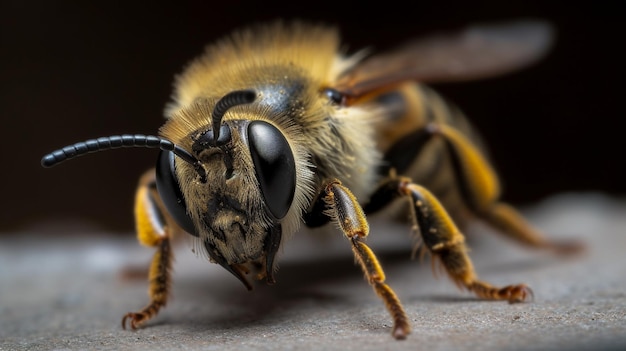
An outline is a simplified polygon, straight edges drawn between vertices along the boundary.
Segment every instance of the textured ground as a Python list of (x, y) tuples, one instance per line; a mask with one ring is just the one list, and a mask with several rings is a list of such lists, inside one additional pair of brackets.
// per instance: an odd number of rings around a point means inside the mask
[(145, 281), (121, 279), (123, 268), (146, 265), (153, 251), (139, 246), (129, 233), (128, 238), (111, 237), (104, 234), (63, 236), (49, 226), (22, 233), (0, 236), (0, 350), (167, 350), (175, 348), (187, 350), (430, 350), (626, 350), (626, 204), (597, 195), (562, 195), (527, 209), (523, 212), (538, 226), (556, 237), (574, 236), (587, 241), (588, 249), (585, 255), (566, 259), (553, 257), (544, 252), (528, 251), (497, 236), (482, 226), (475, 226), (470, 241), (474, 263), (479, 274), (483, 279), (499, 285), (524, 282), (534, 288), (535, 301), (521, 304), (481, 301), (458, 289), (444, 276), (434, 277), (429, 262), (409, 261), (410, 241), (407, 228), (378, 220), (373, 223), (369, 243), (381, 258), (390, 284), (400, 296), (412, 321), (413, 332), (406, 341), (394, 341), (390, 335), (390, 320), (384, 308), (353, 263), (349, 246), (338, 234), (319, 241), (307, 234), (298, 235), (286, 248), (275, 286), (258, 285), (253, 292), (247, 292), (237, 280), (218, 266), (208, 264), (190, 252), (186, 244), (177, 247), (172, 301), (144, 330), (123, 331), (119, 322), (123, 314), (141, 307), (147, 302)]

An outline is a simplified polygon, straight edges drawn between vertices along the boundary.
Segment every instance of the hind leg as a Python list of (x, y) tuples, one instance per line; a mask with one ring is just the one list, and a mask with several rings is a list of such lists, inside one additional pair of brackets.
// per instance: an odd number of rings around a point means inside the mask
[(584, 247), (581, 243), (574, 241), (553, 241), (548, 239), (527, 222), (516, 209), (509, 205), (499, 201), (500, 187), (497, 176), (490, 165), (474, 145), (459, 132), (450, 126), (444, 125), (430, 124), (426, 128), (432, 136), (437, 136), (443, 138), (451, 158), (458, 183), (463, 199), (467, 206), (474, 215), (480, 218), (493, 227), (500, 233), (529, 247), (548, 249), (560, 253), (568, 254), (580, 251)]

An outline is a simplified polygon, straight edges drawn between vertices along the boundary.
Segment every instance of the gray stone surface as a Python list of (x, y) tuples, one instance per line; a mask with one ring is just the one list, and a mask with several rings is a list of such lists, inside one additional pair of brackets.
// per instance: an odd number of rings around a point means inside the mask
[(482, 301), (455, 287), (445, 275), (433, 276), (428, 257), (422, 261), (409, 259), (411, 242), (407, 226), (393, 224), (378, 218), (374, 219), (369, 243), (381, 258), (389, 283), (400, 296), (412, 321), (413, 331), (408, 340), (396, 341), (390, 336), (390, 318), (354, 263), (348, 243), (337, 233), (330, 235), (300, 233), (286, 246), (275, 286), (258, 285), (248, 293), (237, 280), (218, 266), (210, 264), (191, 253), (188, 244), (182, 243), (176, 249), (173, 296), (168, 306), (144, 328), (133, 332), (121, 329), (122, 314), (141, 308), (147, 301), (145, 280), (121, 279), (123, 269), (146, 266), (153, 250), (140, 247), (132, 237), (108, 236), (104, 232), (85, 235), (63, 235), (60, 227), (51, 224), (33, 227), (31, 231), (0, 236), (0, 350), (437, 350), (626, 350), (626, 206), (623, 202), (592, 194), (556, 196), (523, 212), (552, 237), (578, 237), (588, 244), (588, 251), (579, 257), (559, 258), (546, 253), (523, 249), (480, 225), (474, 225), (468, 235), (473, 259), (480, 278), (499, 285), (525, 282), (533, 288), (535, 296), (533, 302), (511, 305), (505, 302)]

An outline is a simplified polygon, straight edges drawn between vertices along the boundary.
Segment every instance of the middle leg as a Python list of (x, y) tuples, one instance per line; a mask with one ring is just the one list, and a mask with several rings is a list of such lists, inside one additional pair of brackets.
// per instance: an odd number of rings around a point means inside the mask
[(425, 246), (434, 256), (440, 260), (450, 278), (459, 286), (471, 291), (481, 298), (497, 300), (506, 300), (512, 303), (521, 302), (532, 296), (532, 290), (524, 284), (520, 284), (497, 287), (479, 279), (470, 260), (465, 243), (465, 238), (436, 197), (425, 188), (412, 182), (409, 178), (395, 177), (384, 182), (373, 195), (371, 204), (365, 207), (366, 212), (375, 210), (399, 196), (403, 196), (410, 200), (410, 211), (412, 215), (413, 223), (421, 235), (422, 241)]

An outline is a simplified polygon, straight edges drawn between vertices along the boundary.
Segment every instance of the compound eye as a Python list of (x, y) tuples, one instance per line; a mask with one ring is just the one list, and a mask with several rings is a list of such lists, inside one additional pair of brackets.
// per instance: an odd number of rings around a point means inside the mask
[(191, 218), (188, 214), (184, 197), (181, 191), (175, 171), (175, 154), (170, 151), (161, 151), (158, 158), (156, 168), (156, 180), (158, 192), (167, 210), (181, 228), (194, 236), (198, 236), (195, 227)]
[(256, 177), (260, 187), (266, 205), (275, 219), (282, 219), (287, 213), (290, 207), (294, 197), (296, 181), (296, 174), (294, 157), (290, 147), (284, 135), (275, 126), (263, 121), (252, 121), (248, 127), (248, 134), (249, 146), (252, 158), (255, 168)]
[(326, 88), (323, 92), (327, 97), (332, 104), (339, 105), (343, 105), (345, 102), (345, 97), (342, 93), (337, 90), (330, 88)]

